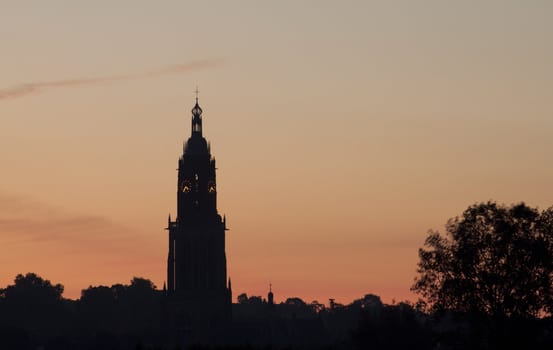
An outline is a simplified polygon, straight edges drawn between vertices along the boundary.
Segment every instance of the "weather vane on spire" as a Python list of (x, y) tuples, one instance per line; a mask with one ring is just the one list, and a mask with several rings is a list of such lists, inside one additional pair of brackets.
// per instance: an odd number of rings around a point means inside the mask
[(199, 90), (197, 85), (196, 88), (194, 92), (195, 92), (196, 96), (196, 103), (198, 103), (198, 100)]

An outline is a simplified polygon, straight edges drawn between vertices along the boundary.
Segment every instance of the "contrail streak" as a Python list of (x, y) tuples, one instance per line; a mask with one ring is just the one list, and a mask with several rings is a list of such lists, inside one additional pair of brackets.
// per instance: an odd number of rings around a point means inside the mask
[(26, 83), (3, 89), (0, 89), (0, 100), (20, 97), (54, 88), (78, 86), (90, 85), (145, 78), (164, 75), (184, 73), (212, 67), (220, 64), (224, 61), (220, 59), (211, 59), (209, 60), (203, 60), (180, 64), (173, 65), (151, 71), (131, 74), (108, 76), (92, 78), (82, 78), (52, 81)]

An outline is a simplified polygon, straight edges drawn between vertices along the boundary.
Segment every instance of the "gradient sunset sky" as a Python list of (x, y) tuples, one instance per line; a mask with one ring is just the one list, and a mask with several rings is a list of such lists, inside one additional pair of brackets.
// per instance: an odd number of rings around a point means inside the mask
[(491, 199), (508, 204), (522, 201), (545, 210), (553, 204), (553, 1), (98, 1), (0, 1), (0, 288), (10, 284), (17, 273), (34, 272), (66, 287), (65, 297), (77, 298), (88, 285), (127, 283), (134, 275), (151, 279), (161, 288), (165, 275), (167, 251), (166, 215), (176, 213), (177, 160), (190, 133), (190, 110), (194, 103), (194, 88), (199, 85), (205, 133), (218, 164), (218, 212), (227, 215), (227, 258), (234, 294), (266, 295), (271, 280), (277, 301), (294, 296), (327, 303), (329, 297), (345, 304), (370, 292), (388, 301), (417, 298), (408, 290), (416, 273), (417, 252), (430, 229), (442, 229), (448, 218), (458, 215), (470, 204)]

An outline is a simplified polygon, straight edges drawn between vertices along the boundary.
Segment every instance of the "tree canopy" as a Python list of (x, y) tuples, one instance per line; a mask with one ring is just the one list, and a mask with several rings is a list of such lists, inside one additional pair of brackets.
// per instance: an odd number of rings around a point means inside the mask
[(61, 300), (64, 287), (60, 284), (53, 285), (49, 280), (42, 279), (42, 278), (34, 273), (28, 273), (24, 275), (19, 274), (15, 277), (14, 284), (9, 286), (1, 292), (4, 298), (12, 302), (34, 302), (40, 304), (49, 304), (57, 302)]
[(419, 250), (418, 274), (412, 289), (421, 295), (433, 310), (449, 310), (495, 318), (507, 318), (528, 319), (551, 315), (553, 295), (553, 207), (543, 211), (529, 207), (523, 203), (510, 206), (500, 205), (494, 202), (474, 204), (467, 208), (460, 217), (453, 218), (447, 222), (445, 234), (431, 230), (425, 242), (425, 246)]
[(2, 315), (0, 322), (0, 327), (7, 325), (32, 329), (53, 327), (54, 324), (62, 324), (65, 318), (65, 310), (62, 295), (64, 288), (61, 284), (53, 284), (48, 280), (42, 278), (34, 273), (28, 273), (24, 275), (19, 274), (15, 277), (14, 284), (8, 286), (4, 289), (0, 290), (0, 315)]

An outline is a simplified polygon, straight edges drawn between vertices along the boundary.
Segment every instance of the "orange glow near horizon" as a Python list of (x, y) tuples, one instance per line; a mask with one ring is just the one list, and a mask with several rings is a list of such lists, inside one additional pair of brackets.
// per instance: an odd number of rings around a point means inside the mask
[[(271, 281), (277, 302), (294, 296), (327, 304), (329, 297), (346, 304), (369, 293), (379, 295), (386, 302), (417, 299), (409, 290), (416, 273), (417, 253), (430, 229), (438, 229), (472, 203), (491, 200), (509, 204), (521, 201), (543, 209), (552, 205), (553, 95), (553, 24), (549, 17), (553, 3), (532, 4), (498, 0), (476, 4), (429, 1), (427, 7), (411, 2), (356, 3), (283, 1), (270, 4), (254, 2), (212, 4), (175, 2), (162, 5), (124, 1), (108, 5), (63, 1), (12, 3), (0, 13), (2, 52), (0, 94), (0, 289), (12, 283), (17, 273), (33, 272), (65, 287), (64, 297), (77, 298), (87, 286), (127, 283), (135, 276), (151, 279), (160, 289), (163, 285), (167, 260), (167, 215), (176, 213), (177, 160), (189, 135), (195, 85), (199, 85), (204, 134), (217, 161), (218, 211), (227, 218), (227, 259), (234, 301), (239, 293), (266, 296)], [(28, 93), (34, 86), (40, 93)]]

